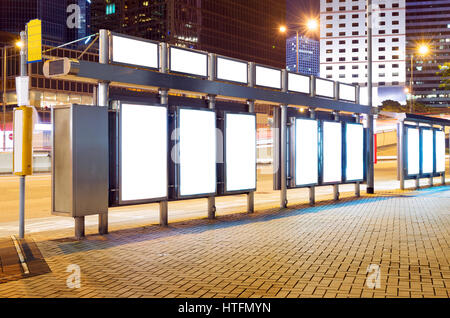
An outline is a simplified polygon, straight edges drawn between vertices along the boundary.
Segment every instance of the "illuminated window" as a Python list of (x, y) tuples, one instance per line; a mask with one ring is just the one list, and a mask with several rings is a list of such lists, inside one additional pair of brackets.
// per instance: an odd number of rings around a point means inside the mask
[(107, 4), (106, 7), (106, 15), (115, 14), (116, 10), (114, 2), (113, 4)]

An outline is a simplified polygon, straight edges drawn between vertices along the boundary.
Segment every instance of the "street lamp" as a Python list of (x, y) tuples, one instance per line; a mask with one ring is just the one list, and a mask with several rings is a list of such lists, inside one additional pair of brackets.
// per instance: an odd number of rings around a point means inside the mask
[[(410, 83), (409, 87), (410, 101), (410, 112), (413, 113), (414, 111), (414, 107), (413, 88), (413, 84), (414, 64), (414, 52), (415, 51), (411, 52), (411, 68)], [(429, 46), (425, 44), (421, 44), (416, 48), (418, 55), (423, 57), (427, 55), (430, 51), (430, 50)]]
[[(306, 27), (307, 31), (313, 32), (317, 30), (319, 26), (317, 19), (313, 18), (311, 18), (306, 21)], [(299, 73), (299, 33), (297, 28), (296, 31), (296, 72)], [(280, 26), (278, 30), (282, 33), (286, 33), (288, 29), (287, 28), (286, 26)]]

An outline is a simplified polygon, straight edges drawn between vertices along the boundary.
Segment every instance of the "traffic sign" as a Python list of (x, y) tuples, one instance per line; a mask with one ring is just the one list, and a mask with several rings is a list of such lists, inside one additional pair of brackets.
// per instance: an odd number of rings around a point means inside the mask
[(35, 19), (28, 22), (27, 27), (27, 43), (28, 55), (27, 62), (29, 63), (38, 62), (42, 61), (42, 25), (41, 20)]

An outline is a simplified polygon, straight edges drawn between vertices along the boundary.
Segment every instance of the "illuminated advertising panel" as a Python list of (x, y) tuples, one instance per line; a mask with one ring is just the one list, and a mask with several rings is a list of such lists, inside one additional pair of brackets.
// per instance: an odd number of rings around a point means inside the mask
[(445, 172), (445, 155), (446, 150), (445, 135), (444, 131), (435, 131), (435, 140), (436, 160), (436, 173), (441, 173)]
[(407, 149), (407, 165), (406, 169), (407, 171), (407, 175), (418, 175), (420, 172), (420, 140), (419, 129), (417, 128), (406, 127)]
[(356, 102), (356, 87), (354, 86), (341, 83), (339, 83), (339, 99), (347, 101)]
[(317, 96), (321, 96), (330, 98), (334, 98), (334, 82), (332, 81), (319, 78), (315, 78), (315, 93)]
[(269, 87), (270, 88), (281, 89), (281, 70), (256, 65), (256, 85), (259, 86)]
[(311, 78), (309, 76), (298, 74), (292, 73), (288, 73), (288, 90), (293, 92), (297, 92), (301, 93), (310, 94), (310, 82)]
[(304, 119), (297, 118), (295, 122), (295, 182), (296, 186), (313, 185), (318, 183), (318, 122), (314, 120)]
[(187, 109), (179, 109), (179, 192), (180, 196), (192, 196), (204, 194), (212, 194), (216, 192), (216, 119), (214, 111)]
[(167, 172), (167, 144), (168, 140), (167, 123), (167, 111), (166, 107), (133, 104), (124, 104), (120, 106), (121, 123), (120, 121), (120, 147), (121, 151), (120, 170), (120, 191), (121, 201), (139, 201), (167, 197), (167, 189), (168, 185)]
[(256, 116), (251, 114), (233, 114), (229, 113), (225, 115), (225, 137), (226, 191), (229, 192), (243, 190), (249, 190), (256, 189)]
[(323, 121), (323, 151), (322, 155), (323, 165), (322, 183), (340, 183), (342, 180), (342, 127), (340, 122), (331, 122)]
[(207, 54), (202, 52), (197, 52), (180, 48), (174, 47), (170, 47), (170, 71), (175, 72), (189, 74), (206, 77), (207, 76), (208, 58)]
[(217, 79), (227, 81), (231, 81), (240, 83), (247, 84), (248, 72), (248, 66), (247, 62), (243, 62), (231, 59), (221, 57), (217, 57)]
[(364, 129), (362, 124), (356, 124), (346, 123), (346, 130), (345, 142), (346, 150), (346, 164), (345, 168), (346, 176), (346, 181), (360, 181), (364, 179)]
[(112, 35), (112, 61), (116, 63), (120, 63), (140, 66), (152, 68), (158, 68), (159, 60), (159, 48), (157, 43), (141, 40), (137, 40), (132, 38), (115, 35)]
[(434, 171), (434, 137), (433, 130), (429, 129), (423, 129), (421, 130), (422, 134), (422, 174), (432, 174)]

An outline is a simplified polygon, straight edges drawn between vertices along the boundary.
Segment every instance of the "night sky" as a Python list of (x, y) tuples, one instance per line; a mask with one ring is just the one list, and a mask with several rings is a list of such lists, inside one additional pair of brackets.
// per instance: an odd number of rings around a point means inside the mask
[(318, 37), (318, 34), (306, 34), (307, 32), (305, 28), (302, 24), (302, 21), (305, 21), (312, 17), (319, 19), (320, 9), (320, 0), (287, 0), (286, 12), (286, 22), (288, 26), (293, 31), (296, 27), (302, 33), (310, 37)]

